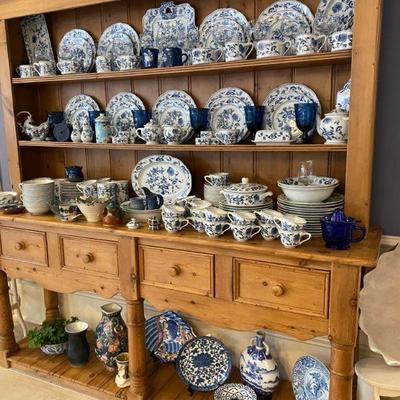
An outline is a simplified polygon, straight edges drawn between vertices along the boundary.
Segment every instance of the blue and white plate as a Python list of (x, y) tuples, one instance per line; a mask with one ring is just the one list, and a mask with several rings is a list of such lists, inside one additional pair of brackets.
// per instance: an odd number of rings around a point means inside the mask
[(214, 400), (257, 400), (257, 396), (253, 389), (245, 385), (241, 384), (232, 383), (230, 384), (226, 384), (220, 387), (215, 391), (214, 396)]
[(58, 60), (74, 60), (78, 62), (83, 62), (83, 72), (89, 72), (93, 67), (95, 63), (96, 51), (95, 42), (88, 32), (81, 29), (73, 29), (64, 35), (60, 42), (58, 50)]
[(314, 357), (306, 355), (299, 358), (295, 364), (292, 373), (292, 385), (296, 400), (329, 400), (329, 394), (330, 372), (324, 364)]
[(354, 12), (355, 0), (321, 0), (317, 9), (313, 26), (313, 33), (320, 34), (330, 35), (335, 32), (343, 30), (352, 29), (354, 20)]
[(179, 352), (176, 362), (176, 366), (178, 374), (182, 380), (191, 390), (198, 391), (211, 391), (216, 389), (226, 381), (230, 374), (232, 366), (232, 357), (230, 351), (226, 348), (222, 342), (215, 338), (208, 336), (204, 336), (195, 338), (184, 344)]
[(184, 321), (178, 314), (172, 311), (167, 311), (163, 313), (146, 320), (145, 326), (146, 338), (146, 348), (151, 352), (162, 362), (172, 362), (176, 360), (179, 351), (184, 343), (196, 337), (191, 326)]
[(75, 120), (77, 119), (81, 127), (84, 119), (89, 119), (89, 111), (100, 111), (99, 107), (95, 100), (91, 97), (87, 95), (78, 95), (71, 98), (68, 102), (66, 106), (64, 111), (65, 117), (67, 123), (72, 126)]
[(153, 155), (145, 158), (138, 162), (134, 168), (131, 176), (132, 186), (137, 195), (143, 195), (141, 188), (146, 187), (152, 192), (163, 196), (165, 203), (172, 203), (178, 198), (183, 197), (187, 197), (190, 193), (192, 186), (192, 178), (190, 172), (184, 163), (177, 158), (167, 155)]

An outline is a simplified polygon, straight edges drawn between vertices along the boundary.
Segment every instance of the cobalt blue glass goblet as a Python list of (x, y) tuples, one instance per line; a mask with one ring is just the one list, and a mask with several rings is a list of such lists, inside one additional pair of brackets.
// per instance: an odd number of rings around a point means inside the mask
[(135, 128), (142, 128), (150, 121), (151, 117), (151, 111), (139, 109), (137, 110), (132, 110), (133, 118), (134, 118)]
[(265, 106), (245, 106), (245, 113), (246, 123), (248, 128), (250, 132), (254, 133), (261, 128), (263, 120), (265, 110)]
[(204, 130), (206, 130), (208, 125), (208, 119), (209, 109), (207, 108), (190, 108), (190, 117), (191, 125), (194, 130), (197, 134)]
[(316, 123), (316, 117), (318, 105), (313, 102), (308, 103), (299, 103), (295, 104), (295, 114), (297, 127), (303, 132), (302, 139), (303, 143), (307, 143), (314, 133), (313, 129)]

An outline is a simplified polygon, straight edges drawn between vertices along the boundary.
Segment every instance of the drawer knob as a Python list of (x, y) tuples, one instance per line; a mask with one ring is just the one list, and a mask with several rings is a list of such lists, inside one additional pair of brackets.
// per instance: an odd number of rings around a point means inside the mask
[(170, 267), (168, 273), (169, 271), (169, 275), (172, 277), (178, 276), (181, 272), (181, 268), (178, 266), (172, 266), (174, 267)]
[(283, 295), (285, 291), (285, 287), (281, 284), (280, 285), (279, 283), (272, 286), (272, 291), (274, 295), (274, 296), (279, 297)]
[(16, 242), (15, 245), (15, 249), (18, 251), (25, 249), (26, 246), (24, 242)]
[(88, 253), (84, 255), (83, 254), (82, 260), (84, 264), (89, 264), (87, 263), (93, 262), (94, 258), (94, 255), (92, 253)]

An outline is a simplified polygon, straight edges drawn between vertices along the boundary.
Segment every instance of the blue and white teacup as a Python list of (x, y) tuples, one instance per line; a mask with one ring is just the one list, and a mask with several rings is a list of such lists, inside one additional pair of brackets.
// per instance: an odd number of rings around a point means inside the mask
[(186, 132), (180, 127), (178, 126), (163, 126), (163, 136), (168, 145), (175, 145), (181, 143), (182, 140)]
[(115, 144), (129, 144), (130, 140), (130, 131), (121, 131), (117, 134), (113, 136), (112, 137), (112, 143)]
[(280, 217), (275, 217), (274, 220), (275, 223), (281, 232), (295, 232), (302, 231), (304, 228), (307, 222), (306, 220), (300, 217), (293, 215), (283, 215)]
[(297, 247), (311, 239), (311, 234), (305, 231), (291, 232), (287, 232), (279, 230), (280, 235), (280, 239), (282, 244), (287, 248), (293, 248)]
[(189, 220), (184, 218), (174, 217), (165, 217), (163, 216), (162, 218), (164, 226), (167, 232), (173, 233), (181, 231), (181, 230), (189, 224)]
[(202, 47), (197, 47), (199, 48), (194, 48), (191, 53), (191, 60), (193, 65), (198, 64), (211, 63), (220, 61), (223, 55), (223, 54), (222, 50)]
[(34, 65), (26, 64), (25, 65), (21, 65), (16, 68), (16, 71), (18, 75), (22, 78), (30, 77), (38, 75), (36, 71), (33, 66)]
[(134, 69), (139, 67), (140, 59), (138, 56), (134, 55), (121, 55), (117, 57), (116, 57), (114, 61), (115, 64), (118, 70), (122, 71), (123, 70), (129, 70)]
[(284, 215), (279, 212), (274, 210), (262, 210), (258, 211), (253, 212), (257, 219), (259, 225), (263, 225), (266, 224), (271, 225), (275, 225), (275, 219), (278, 218), (282, 218), (283, 216)]
[(292, 47), (292, 42), (289, 40), (284, 41), (279, 39), (265, 39), (257, 42), (256, 47), (257, 58), (263, 58), (286, 55)]
[(239, 130), (233, 129), (223, 129), (218, 131), (215, 135), (218, 140), (223, 144), (228, 145), (230, 145), (238, 143), (239, 137)]
[(230, 229), (230, 224), (223, 222), (211, 222), (203, 221), (204, 229), (205, 233), (210, 237), (213, 238), (218, 237), (222, 235)]
[(327, 36), (323, 35), (309, 34), (303, 34), (297, 36), (295, 40), (295, 51), (296, 55), (305, 55), (314, 54), (319, 52), (323, 49), (325, 45), (327, 40)]
[(216, 207), (207, 207), (203, 212), (203, 218), (205, 222), (210, 222), (214, 223), (219, 222), (226, 222), (227, 220), (227, 212), (223, 210)]
[(189, 218), (188, 218), (190, 223), (196, 231), (200, 232), (200, 233), (204, 232), (204, 224), (202, 218), (191, 217)]
[(208, 175), (204, 176), (204, 178), (205, 182), (212, 186), (225, 186), (228, 184), (229, 180), (229, 173), (227, 172), (215, 172), (217, 173), (212, 173)]
[(202, 131), (200, 132), (200, 136), (198, 137), (205, 139), (211, 139), (215, 137), (214, 132), (210, 130), (208, 132), (208, 130), (206, 131)]
[(231, 221), (232, 225), (238, 226), (255, 225), (257, 220), (256, 216), (253, 213), (244, 211), (237, 211), (235, 212), (228, 212), (228, 219)]
[(83, 197), (97, 197), (97, 180), (93, 179), (82, 182), (77, 183), (76, 188), (82, 193)]
[(151, 125), (153, 126), (145, 126), (142, 128), (137, 128), (136, 131), (136, 136), (140, 138), (146, 142), (146, 144), (150, 145), (159, 143), (160, 136), (161, 132), (161, 128), (157, 126)]
[(255, 236), (260, 233), (261, 229), (260, 227), (253, 224), (247, 225), (241, 225), (231, 224), (230, 227), (232, 231), (234, 239), (241, 242), (249, 240)]
[(352, 48), (353, 36), (353, 32), (350, 30), (342, 30), (344, 31), (339, 31), (332, 34), (330, 38), (331, 50), (332, 52), (344, 50), (348, 50)]
[(56, 66), (54, 62), (50, 61), (39, 61), (33, 64), (34, 71), (35, 70), (39, 76), (48, 76), (55, 75), (56, 73)]
[(250, 54), (254, 48), (254, 47), (253, 43), (245, 43), (234, 41), (229, 42), (225, 43), (224, 49), (225, 61), (234, 61), (247, 59)]
[(96, 59), (96, 70), (98, 73), (111, 72), (112, 70), (112, 64), (110, 58), (105, 56), (97, 56)]
[(280, 237), (279, 231), (276, 225), (274, 224), (261, 224), (260, 226), (261, 230), (261, 234), (264, 240), (269, 241), (275, 240), (276, 239)]
[(61, 60), (57, 63), (57, 67), (61, 74), (68, 74), (79, 73), (83, 71), (83, 63), (75, 60)]
[(186, 213), (186, 209), (184, 207), (176, 205), (167, 205), (163, 204), (161, 208), (163, 218), (184, 218)]

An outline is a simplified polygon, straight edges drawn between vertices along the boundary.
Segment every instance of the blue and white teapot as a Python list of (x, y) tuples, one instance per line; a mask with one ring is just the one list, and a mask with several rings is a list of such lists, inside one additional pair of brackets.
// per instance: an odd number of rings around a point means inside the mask
[(348, 134), (348, 128), (349, 114), (346, 112), (341, 110), (338, 104), (335, 109), (331, 112), (326, 114), (324, 118), (320, 122), (319, 127), (317, 123), (317, 128), (319, 135), (323, 137), (326, 141), (325, 145), (326, 144), (344, 144), (347, 142)]

